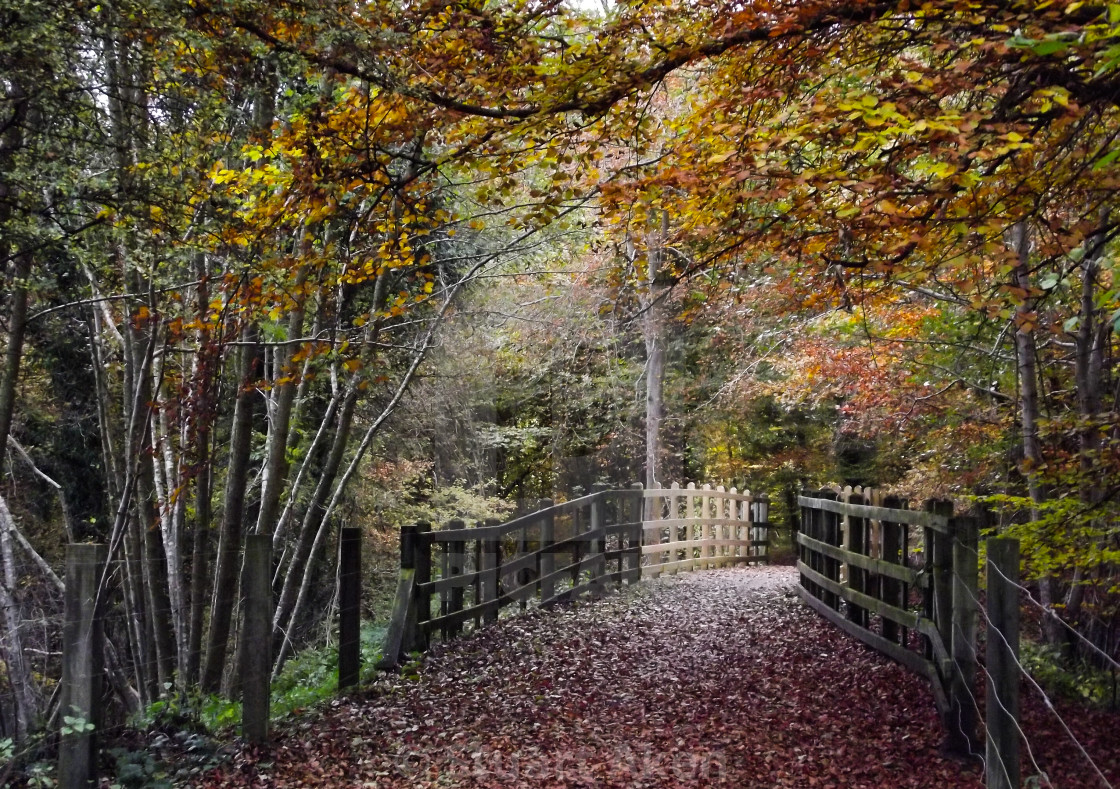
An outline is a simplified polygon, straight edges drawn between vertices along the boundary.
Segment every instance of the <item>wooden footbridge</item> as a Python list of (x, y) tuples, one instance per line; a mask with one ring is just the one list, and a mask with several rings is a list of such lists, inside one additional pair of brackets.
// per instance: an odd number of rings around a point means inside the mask
[(721, 487), (674, 486), (661, 490), (645, 490), (640, 486), (619, 490), (602, 489), (559, 505), (545, 499), (536, 512), (502, 523), (489, 523), (469, 528), (461, 521), (451, 521), (438, 531), (423, 523), (401, 530), (401, 570), (392, 620), (383, 650), (382, 667), (394, 667), (408, 653), (424, 650), (435, 636), (445, 640), (497, 619), (501, 610), (512, 604), (550, 606), (588, 596), (599, 596), (609, 589), (662, 574), (767, 561), (768, 530), (768, 498)]
[[(505, 522), (469, 527), (455, 520), (433, 530), (427, 523), (404, 528), (401, 537), (401, 568), (393, 615), (380, 666), (392, 669), (408, 654), (425, 650), (433, 639), (447, 640), (496, 620), (506, 607), (553, 606), (664, 574), (766, 562), (770, 540), (768, 497), (721, 487), (672, 486), (666, 489), (603, 489), (567, 502), (542, 501), (537, 511)], [(922, 510), (911, 510), (905, 502), (860, 489), (838, 488), (807, 492), (798, 499), (802, 526), (795, 539), (801, 583), (799, 591), (806, 604), (841, 629), (928, 679), (945, 727), (947, 749), (965, 755), (976, 753), (976, 705), (972, 696), (976, 673), (977, 519), (953, 514), (951, 504), (931, 502)]]

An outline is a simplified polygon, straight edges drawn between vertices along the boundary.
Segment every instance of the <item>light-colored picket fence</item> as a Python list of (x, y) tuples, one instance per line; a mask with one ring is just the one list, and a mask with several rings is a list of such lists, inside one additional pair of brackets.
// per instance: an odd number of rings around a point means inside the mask
[(754, 496), (748, 491), (738, 492), (736, 488), (706, 485), (700, 488), (690, 482), (684, 489), (674, 482), (668, 489), (646, 489), (642, 547), (642, 573), (645, 578), (684, 571), (765, 562), (767, 557), (769, 500), (766, 494)]

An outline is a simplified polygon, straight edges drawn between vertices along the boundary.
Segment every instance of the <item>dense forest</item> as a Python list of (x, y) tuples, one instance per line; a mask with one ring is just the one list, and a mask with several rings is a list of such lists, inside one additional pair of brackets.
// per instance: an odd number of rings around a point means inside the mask
[(167, 697), (236, 693), (239, 567), (247, 534), (273, 538), (275, 666), (329, 634), (339, 527), (361, 526), (390, 546), (404, 521), (491, 518), (600, 484), (714, 482), (769, 492), (779, 526), (793, 491), (829, 481), (889, 487), (916, 500), (937, 496), (986, 505), (1023, 545), (1025, 574), (1045, 609), (1040, 635), (1065, 660), (1117, 658), (1120, 647), (1120, 378), (1116, 365), (1120, 305), (1115, 254), (1120, 223), (1120, 5), (1062, 0), (1004, 2), (777, 0), (609, 3), (599, 9), (552, 0), (373, 0), (360, 4), (244, 0), (0, 1), (0, 345), (0, 461), (0, 737), (11, 754), (57, 724), (63, 554), (70, 542), (108, 545), (106, 667), (121, 720)]

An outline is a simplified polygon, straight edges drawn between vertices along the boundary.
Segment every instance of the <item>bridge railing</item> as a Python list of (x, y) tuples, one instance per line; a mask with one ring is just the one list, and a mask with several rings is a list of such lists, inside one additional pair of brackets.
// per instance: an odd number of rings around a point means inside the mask
[(768, 527), (766, 497), (706, 486), (647, 491), (639, 484), (627, 489), (596, 489), (592, 494), (559, 504), (543, 499), (537, 511), (506, 522), (467, 527), (462, 521), (452, 521), (436, 531), (424, 522), (401, 529), (401, 568), (392, 617), (383, 648), (382, 668), (396, 666), (406, 654), (426, 649), (432, 638), (450, 639), (460, 634), (469, 623), (476, 627), (497, 619), (502, 609), (515, 603), (524, 608), (531, 602), (545, 607), (587, 596), (597, 597), (610, 588), (664, 573), (766, 561)]
[(767, 495), (752, 496), (751, 492), (704, 485), (701, 489), (691, 482), (684, 489), (674, 482), (668, 489), (645, 490), (645, 522), (643, 526), (642, 576), (652, 577), (684, 571), (765, 562), (767, 556), (769, 525), (768, 521), (769, 501)]
[(584, 596), (599, 596), (609, 587), (640, 581), (643, 490), (638, 486), (621, 490), (600, 489), (587, 496), (555, 505), (543, 499), (537, 511), (504, 523), (491, 523), (469, 528), (461, 521), (452, 521), (434, 532), (426, 523), (402, 528), (401, 569), (392, 618), (383, 650), (382, 667), (396, 666), (404, 654), (425, 649), (435, 634), (446, 640), (460, 634), (468, 622), (477, 626), (496, 620), (502, 608), (516, 603), (526, 608), (530, 599), (545, 607)]
[[(801, 530), (797, 537), (800, 594), (806, 603), (843, 630), (929, 680), (948, 737), (946, 748), (964, 754), (975, 752), (976, 712), (971, 693), (976, 674), (978, 524), (974, 517), (954, 515), (952, 503), (929, 501), (922, 510), (909, 510), (907, 503), (893, 497), (881, 497), (873, 491), (847, 487), (842, 490), (825, 489), (800, 495)], [(911, 562), (912, 550), (919, 540), (922, 548), (918, 564)]]

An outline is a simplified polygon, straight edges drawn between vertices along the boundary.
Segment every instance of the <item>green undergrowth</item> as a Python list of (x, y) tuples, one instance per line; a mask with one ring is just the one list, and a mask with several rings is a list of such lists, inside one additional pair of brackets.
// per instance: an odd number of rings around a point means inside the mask
[[(199, 776), (224, 760), (222, 745), (241, 724), (241, 703), (215, 695), (202, 698), (185, 696), (168, 687), (168, 692), (136, 717), (114, 747), (105, 750), (106, 768), (113, 774), (107, 785), (113, 789), (168, 789), (174, 786), (190, 786)], [(289, 659), (271, 687), (271, 718), (275, 722), (297, 715), (335, 696), (337, 692), (338, 647), (332, 646), (308, 648)], [(361, 684), (374, 678), (386, 627), (364, 622), (361, 631)], [(53, 765), (44, 764), (46, 771), (40, 784), (28, 783), (28, 786), (54, 787)], [(4, 753), (4, 742), (0, 741), (0, 756)]]
[[(334, 695), (337, 690), (338, 645), (325, 648), (305, 650), (287, 662), (281, 673), (272, 683), (271, 712), (273, 720), (284, 718), (291, 714), (297, 714), (304, 709)], [(384, 626), (364, 622), (361, 631), (361, 684), (375, 676), (375, 666), (381, 655), (381, 647), (386, 631)]]
[[(271, 720), (278, 721), (332, 697), (337, 691), (338, 647), (334, 645), (305, 649), (287, 661), (279, 676), (271, 683)], [(238, 725), (241, 719), (241, 702), (214, 695), (199, 699), (172, 692), (151, 705), (131, 722), (135, 729), (192, 727), (211, 734), (223, 733)], [(363, 623), (361, 630), (361, 683), (370, 680), (375, 674), (386, 629), (383, 625)]]
[(1102, 670), (1083, 661), (1071, 663), (1063, 658), (1058, 647), (1044, 645), (1023, 639), (1020, 660), (1025, 670), (1050, 694), (1066, 700), (1074, 701), (1094, 707), (1113, 709), (1120, 708), (1120, 689), (1118, 685), (1120, 678), (1115, 670)]

